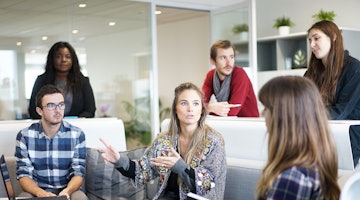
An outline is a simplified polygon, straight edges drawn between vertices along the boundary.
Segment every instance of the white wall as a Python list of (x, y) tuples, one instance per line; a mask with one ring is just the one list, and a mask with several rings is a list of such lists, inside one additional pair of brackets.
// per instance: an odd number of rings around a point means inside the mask
[(174, 97), (174, 91), (175, 87), (184, 82), (192, 82), (201, 88), (202, 83), (209, 68), (210, 62), (209, 64), (210, 32), (209, 17), (200, 17), (198, 18), (159, 25), (157, 30), (158, 34), (158, 66), (159, 88), (159, 96), (164, 107), (171, 107), (171, 104)]
[(295, 24), (291, 29), (290, 33), (307, 31), (314, 22), (312, 15), (316, 14), (321, 9), (328, 11), (334, 11), (336, 15), (334, 22), (340, 27), (360, 29), (360, 24), (357, 19), (360, 19), (360, 11), (359, 13), (360, 4), (360, 0), (346, 0), (342, 1), (336, 0), (299, 0), (295, 1), (291, 0), (256, 0), (257, 35), (259, 37), (273, 36), (278, 34), (276, 29), (272, 28), (275, 19), (284, 15), (290, 18)]

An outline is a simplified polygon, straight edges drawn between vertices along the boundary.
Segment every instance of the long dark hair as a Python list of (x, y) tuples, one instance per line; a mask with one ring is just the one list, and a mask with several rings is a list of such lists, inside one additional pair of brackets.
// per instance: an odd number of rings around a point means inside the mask
[(45, 69), (46, 84), (54, 84), (56, 76), (56, 70), (54, 65), (54, 61), (57, 51), (62, 48), (66, 48), (70, 51), (72, 62), (72, 66), (67, 76), (67, 88), (72, 90), (75, 93), (81, 86), (83, 78), (84, 77), (80, 70), (81, 70), (81, 67), (79, 63), (78, 58), (74, 49), (68, 42), (61, 41), (59, 42), (55, 43), (50, 49), (48, 53)]
[(334, 103), (336, 99), (335, 98), (336, 87), (340, 76), (343, 70), (344, 62), (344, 53), (343, 38), (341, 33), (339, 29), (336, 24), (330, 21), (324, 20), (316, 23), (308, 30), (308, 34), (312, 29), (317, 29), (321, 31), (330, 38), (331, 44), (330, 50), (326, 60), (328, 60), (325, 67), (321, 59), (317, 59), (313, 52), (309, 62), (309, 66), (305, 76), (313, 80), (318, 87), (323, 100), (326, 106), (328, 106)]

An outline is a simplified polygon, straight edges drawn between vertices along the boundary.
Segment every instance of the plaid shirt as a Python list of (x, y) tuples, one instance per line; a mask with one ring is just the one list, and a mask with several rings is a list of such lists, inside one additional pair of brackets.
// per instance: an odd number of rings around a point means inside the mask
[(287, 169), (280, 173), (274, 182), (272, 186), (267, 192), (267, 200), (274, 199), (278, 200), (281, 199), (287, 199), (308, 200), (323, 199), (322, 192), (318, 170), (304, 168), (296, 166)]
[(65, 121), (62, 122), (58, 132), (53, 138), (46, 137), (40, 120), (40, 122), (32, 124), (31, 126), (22, 130), (17, 134), (16, 141), (16, 150), (15, 155), (17, 163), (17, 178), (28, 177), (34, 180), (38, 186), (44, 189), (60, 189), (64, 188), (73, 176), (79, 176), (84, 177), (85, 171), (85, 160), (86, 154), (85, 135), (81, 129), (72, 125)]

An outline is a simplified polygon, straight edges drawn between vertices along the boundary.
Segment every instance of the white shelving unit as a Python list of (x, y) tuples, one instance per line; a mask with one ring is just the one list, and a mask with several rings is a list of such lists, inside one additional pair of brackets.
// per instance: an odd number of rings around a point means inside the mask
[[(310, 59), (311, 53), (307, 36), (307, 32), (301, 32), (297, 33), (293, 33), (285, 36), (274, 36), (268, 37), (258, 38), (257, 43), (257, 63), (258, 61), (257, 84), (258, 88), (261, 88), (263, 84), (272, 78), (279, 76), (286, 75), (294, 75), (303, 76), (306, 71), (309, 59)], [(360, 60), (360, 30), (345, 28), (340, 28), (342, 32), (344, 43), (344, 48), (350, 52), (350, 55)], [(291, 69), (287, 69), (285, 66), (285, 58), (291, 58), (293, 62), (294, 53), (300, 49), (305, 52), (307, 61), (305, 66), (301, 67), (297, 67), (292, 63)]]
[(275, 36), (260, 38), (257, 41), (257, 51), (258, 67), (258, 71), (282, 70), (287, 69), (285, 63), (285, 58), (291, 59), (291, 66), (288, 68), (305, 68), (308, 66), (295, 66), (293, 62), (294, 56), (297, 51), (301, 50), (306, 55), (306, 59), (308, 59), (310, 54), (308, 50), (307, 34), (305, 31), (300, 33), (294, 33), (284, 36)]
[[(268, 37), (258, 38), (257, 43), (257, 51), (258, 71), (282, 70), (291, 69), (306, 68), (311, 55), (311, 53), (307, 36), (307, 32), (300, 32), (282, 36), (274, 36)], [(345, 49), (349, 50), (351, 55), (356, 58), (360, 59), (360, 30), (345, 28), (340, 28), (342, 32), (344, 43)], [(294, 61), (294, 55), (299, 49), (305, 54), (307, 62), (304, 66), (296, 66), (293, 61)], [(286, 66), (286, 58), (291, 58), (291, 65), (288, 69)]]

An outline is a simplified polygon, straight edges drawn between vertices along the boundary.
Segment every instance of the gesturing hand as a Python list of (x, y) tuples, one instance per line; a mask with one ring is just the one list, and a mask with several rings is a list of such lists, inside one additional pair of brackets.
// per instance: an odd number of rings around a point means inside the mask
[(115, 163), (120, 159), (120, 155), (118, 151), (109, 144), (106, 142), (101, 138), (100, 137), (100, 141), (105, 145), (105, 148), (99, 148), (98, 151), (99, 149), (102, 153), (101, 155), (106, 163), (107, 162)]
[(167, 155), (169, 156), (160, 156), (155, 158), (151, 158), (151, 164), (160, 167), (162, 167), (170, 169), (174, 166), (177, 161), (181, 158), (179, 154), (179, 153), (176, 152), (172, 146), (171, 148), (171, 152)]
[(230, 104), (227, 102), (218, 102), (216, 103), (212, 103), (208, 105), (209, 107), (209, 111), (214, 113), (220, 116), (228, 116), (228, 114), (231, 108), (238, 107), (242, 105), (240, 104)]

